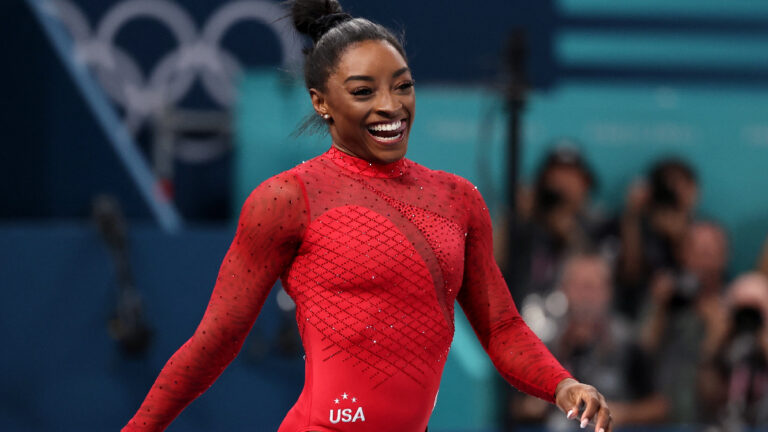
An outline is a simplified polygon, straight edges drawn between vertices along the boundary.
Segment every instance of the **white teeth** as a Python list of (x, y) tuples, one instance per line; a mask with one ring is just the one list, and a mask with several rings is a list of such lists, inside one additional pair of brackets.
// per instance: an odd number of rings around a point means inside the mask
[(404, 133), (400, 133), (395, 136), (391, 137), (378, 137), (377, 135), (376, 139), (383, 142), (392, 142), (397, 141), (402, 138), (403, 134)]
[(392, 123), (384, 124), (379, 124), (369, 127), (369, 130), (374, 131), (393, 131), (399, 129), (403, 123), (399, 120)]

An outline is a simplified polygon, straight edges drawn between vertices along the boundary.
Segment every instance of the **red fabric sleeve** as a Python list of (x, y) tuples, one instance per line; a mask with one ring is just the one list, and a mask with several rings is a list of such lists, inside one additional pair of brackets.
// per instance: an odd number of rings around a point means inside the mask
[(465, 252), (465, 267), (463, 283), (457, 298), (483, 347), (489, 355), (496, 368), (509, 383), (520, 390), (550, 402), (554, 402), (555, 390), (560, 381), (571, 376), (559, 363), (525, 323), (519, 313), (493, 256), (491, 220), (485, 203), (477, 189), (467, 183), (472, 190), (468, 195), (469, 218)]
[(297, 250), (309, 217), (305, 192), (301, 181), (293, 174), (283, 173), (266, 181), (253, 191), (243, 205), (236, 234), (220, 268), (216, 284), (204, 315), (194, 334), (166, 363), (137, 413), (122, 430), (127, 431), (162, 431), (193, 400), (209, 388), (230, 362), (236, 357), (272, 286), (291, 262)]

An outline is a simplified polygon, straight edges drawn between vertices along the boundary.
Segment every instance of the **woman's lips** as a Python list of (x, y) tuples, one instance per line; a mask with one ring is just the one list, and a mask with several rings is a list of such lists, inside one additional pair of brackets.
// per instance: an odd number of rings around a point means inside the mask
[(377, 142), (386, 145), (390, 145), (398, 143), (402, 141), (405, 135), (405, 131), (407, 128), (407, 119), (386, 123), (378, 123), (368, 126), (366, 129), (369, 135)]

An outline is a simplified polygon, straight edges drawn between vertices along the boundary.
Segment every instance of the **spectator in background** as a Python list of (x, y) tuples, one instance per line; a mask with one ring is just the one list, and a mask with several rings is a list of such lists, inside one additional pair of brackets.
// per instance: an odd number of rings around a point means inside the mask
[(620, 291), (617, 307), (631, 319), (637, 319), (639, 311), (638, 306), (643, 304), (647, 297), (648, 278), (660, 270), (676, 270), (681, 266), (678, 259), (680, 248), (688, 227), (693, 218), (698, 199), (699, 188), (695, 172), (686, 162), (678, 159), (665, 159), (655, 164), (650, 170), (647, 183), (643, 181), (637, 182), (631, 186), (627, 196), (624, 213), (620, 216), (619, 227), (621, 241), (617, 269), (617, 279)]
[(592, 247), (595, 234), (599, 226), (599, 219), (589, 207), (589, 197), (595, 186), (595, 182), (591, 169), (575, 147), (561, 142), (546, 155), (538, 171), (529, 202), (518, 203), (519, 213), (519, 225), (516, 231), (512, 267), (514, 282), (511, 286), (518, 301), (522, 301), (525, 296), (532, 293), (545, 295), (553, 290), (564, 257), (570, 253)]
[(700, 387), (704, 389), (706, 398), (704, 402), (709, 411), (718, 414), (719, 418), (717, 422), (727, 430), (740, 430), (745, 426), (764, 426), (768, 424), (768, 278), (758, 271), (740, 276), (729, 287), (725, 297), (727, 330), (723, 333), (723, 337), (703, 373)]
[(761, 255), (758, 260), (757, 266), (757, 270), (767, 277), (768, 277), (768, 238), (766, 238)]
[(702, 360), (711, 357), (716, 351), (726, 329), (726, 314), (722, 304), (722, 298), (728, 254), (726, 234), (719, 226), (711, 222), (696, 222), (686, 230), (680, 247), (679, 266), (678, 270), (664, 270), (658, 272), (651, 283), (651, 298), (643, 318), (641, 340), (642, 346), (655, 360), (656, 379), (661, 390), (670, 402), (669, 421), (678, 422), (698, 422), (707, 418), (704, 389), (699, 388)]
[[(557, 292), (565, 299), (567, 311), (560, 319), (557, 336), (549, 343), (551, 349), (574, 376), (597, 383), (606, 396), (611, 399), (612, 416), (617, 425), (654, 423), (664, 419), (667, 412), (667, 401), (654, 387), (650, 360), (635, 342), (633, 330), (624, 319), (614, 312), (611, 307), (613, 294), (612, 277), (609, 262), (599, 255), (592, 253), (580, 253), (571, 256), (565, 261)], [(550, 409), (545, 402), (526, 396), (522, 396), (510, 406), (517, 421), (538, 422), (545, 421), (551, 430), (571, 430), (573, 425), (559, 419), (556, 411)], [(536, 330), (536, 323), (530, 323), (532, 329)]]

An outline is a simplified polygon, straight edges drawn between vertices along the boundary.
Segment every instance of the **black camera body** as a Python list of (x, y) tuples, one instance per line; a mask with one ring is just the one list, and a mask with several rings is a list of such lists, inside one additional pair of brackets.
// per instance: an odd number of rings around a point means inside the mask
[(675, 311), (687, 308), (693, 304), (700, 291), (700, 283), (697, 277), (692, 273), (683, 271), (676, 273), (674, 285), (674, 292), (672, 295), (668, 304), (669, 309)]
[(734, 335), (753, 334), (759, 334), (764, 324), (764, 319), (761, 312), (758, 308), (750, 306), (742, 306), (733, 310), (731, 315), (732, 331)]

